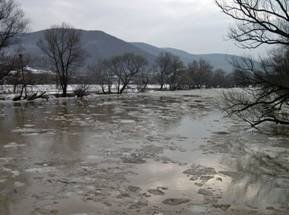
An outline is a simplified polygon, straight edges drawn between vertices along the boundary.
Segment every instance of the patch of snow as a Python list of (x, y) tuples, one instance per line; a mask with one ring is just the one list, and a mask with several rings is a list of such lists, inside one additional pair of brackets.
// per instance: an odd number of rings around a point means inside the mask
[(35, 69), (31, 67), (27, 66), (26, 65), (25, 70), (26, 70), (32, 73), (33, 74), (54, 74), (52, 71), (48, 70)]

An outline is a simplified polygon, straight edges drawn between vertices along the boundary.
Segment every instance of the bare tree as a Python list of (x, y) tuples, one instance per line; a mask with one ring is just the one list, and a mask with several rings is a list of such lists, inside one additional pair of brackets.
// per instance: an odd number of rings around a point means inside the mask
[(138, 92), (145, 92), (145, 90), (146, 90), (150, 80), (150, 71), (148, 70), (142, 70), (139, 74), (138, 73), (134, 79), (134, 83), (138, 86), (137, 87)]
[(16, 95), (13, 99), (13, 101), (26, 100), (31, 101), (39, 98), (48, 100), (48, 97), (45, 91), (43, 92), (39, 92), (32, 87), (35, 85), (35, 78), (33, 72), (28, 66), (31, 62), (32, 60), (30, 56), (24, 53), (18, 51), (12, 58), (12, 56), (8, 58), (9, 60), (9, 64), (12, 65), (11, 68), (12, 69), (9, 73), (5, 78), (4, 80), (5, 80), (7, 84), (12, 84), (13, 86), (13, 91)]
[(217, 0), (217, 4), (222, 10), (226, 14), (236, 20), (236, 26), (230, 29), (229, 38), (234, 39), (242, 48), (255, 48), (264, 44), (271, 45), (275, 45), (279, 46), (278, 52), (270, 55), (267, 59), (263, 59), (260, 65), (257, 66), (252, 60), (245, 60), (240, 64), (237, 65), (237, 70), (252, 88), (250, 88), (240, 91), (240, 90), (228, 93), (225, 96), (226, 105), (225, 109), (229, 116), (236, 115), (244, 120), (254, 127), (266, 122), (273, 122), (279, 124), (289, 124), (289, 114), (288, 110), (289, 98), (289, 92), (288, 88), (289, 82), (289, 14), (288, 15), (289, 4), (288, 0), (229, 0), (225, 1)]
[(3, 59), (0, 59), (4, 62), (0, 64), (0, 84), (3, 84), (4, 82), (4, 78), (8, 76), (10, 74), (11, 70), (15, 69), (15, 67), (12, 63), (11, 65), (11, 58), (3, 57), (1, 58)]
[(167, 79), (167, 82), (169, 85), (170, 90), (176, 90), (182, 87), (180, 85), (181, 83), (183, 75), (184, 77), (185, 71), (185, 67), (182, 61), (181, 61), (179, 57), (175, 56), (173, 56), (171, 60), (169, 71)]
[(243, 88), (248, 87), (250, 86), (251, 78), (251, 72), (248, 72), (242, 69), (239, 69), (237, 68), (232, 72), (231, 77), (232, 86), (234, 87), (238, 87)]
[(166, 85), (167, 79), (169, 77), (167, 77), (170, 72), (170, 69), (173, 56), (172, 54), (167, 52), (162, 52), (157, 58), (155, 64), (156, 77), (157, 81), (158, 82), (160, 86), (160, 90), (163, 90), (165, 83)]
[(275, 55), (269, 59), (263, 60), (261, 64), (261, 68), (259, 70), (253, 69), (254, 73), (250, 73), (250, 75), (245, 77), (248, 80), (252, 87), (247, 89), (230, 92), (226, 94), (225, 93), (226, 109), (225, 109), (229, 116), (236, 115), (244, 120), (254, 127), (265, 122), (273, 122), (279, 124), (289, 124), (289, 114), (288, 110), (289, 106), (289, 74), (288, 70), (289, 66), (289, 50), (283, 51), (279, 49)]
[(101, 88), (103, 94), (112, 94), (112, 88), (114, 81), (114, 76), (110, 68), (110, 64), (108, 60), (103, 60), (105, 61), (98, 61), (95, 65), (91, 66), (88, 68), (90, 75), (91, 78), (94, 83), (100, 84)]
[(127, 53), (122, 55), (113, 57), (109, 60), (105, 61), (105, 65), (108, 70), (108, 74), (113, 74), (114, 78), (114, 82), (116, 86), (118, 94), (122, 94), (129, 84), (133, 81), (137, 74), (141, 73), (146, 67), (148, 63), (146, 59), (144, 57), (131, 53)]
[(50, 29), (45, 31), (44, 36), (45, 37), (38, 42), (38, 47), (42, 50), (49, 60), (53, 70), (57, 75), (59, 83), (62, 89), (62, 96), (67, 97), (67, 88), (70, 81), (73, 73), (75, 69), (80, 66), (83, 60), (84, 56), (84, 52), (81, 46), (81, 33), (72, 27), (66, 24), (62, 24), (60, 25), (51, 27)]
[(229, 37), (237, 42), (241, 47), (250, 48), (255, 48), (265, 44), (273, 45), (272, 44), (284, 45), (289, 46), (289, 16), (288, 12), (289, 8), (289, 4), (288, 0), (216, 0), (217, 4), (225, 14), (231, 17), (236, 20), (236, 25), (230, 29)]
[(211, 83), (212, 73), (212, 68), (213, 68), (207, 61), (200, 59), (202, 60), (196, 61), (196, 60), (189, 64), (188, 67), (188, 71), (190, 75), (190, 78), (192, 82), (192, 87), (195, 88), (209, 87), (210, 83)]
[(14, 42), (15, 42), (15, 38), (18, 34), (23, 32), (26, 28), (28, 23), (24, 16), (24, 12), (14, 0), (0, 0), (0, 50), (10, 45)]
[(10, 73), (9, 72), (13, 69), (13, 66), (9, 63), (11, 63), (11, 61), (7, 59), (7, 55), (6, 57), (4, 52), (3, 54), (3, 49), (15, 43), (16, 42), (16, 38), (20, 33), (24, 32), (29, 22), (25, 19), (23, 10), (20, 7), (15, 1), (11, 0), (0, 0), (0, 50), (1, 54), (0, 61), (0, 81), (6, 76)]
[(21, 99), (23, 95), (23, 93), (25, 94), (24, 97), (27, 97), (27, 87), (30, 83), (32, 86), (32, 75), (30, 71), (26, 70), (26, 66), (27, 66), (30, 60), (28, 56), (23, 55), (23, 54), (20, 53), (15, 56), (14, 65), (15, 67), (14, 74), (11, 75), (11, 78), (13, 82), (13, 92), (16, 93), (16, 89), (20, 86), (20, 92), (19, 99)]
[(169, 85), (169, 89), (171, 90), (175, 90), (179, 88), (180, 82), (185, 72), (185, 67), (183, 63), (180, 59), (179, 57), (167, 52), (162, 52), (157, 58), (155, 64), (155, 77), (157, 81), (160, 86), (160, 90), (164, 90), (163, 89), (166, 84)]
[(210, 85), (215, 88), (226, 87), (228, 83), (227, 82), (227, 78), (225, 73), (222, 69), (218, 69), (213, 72), (211, 80), (211, 84)]

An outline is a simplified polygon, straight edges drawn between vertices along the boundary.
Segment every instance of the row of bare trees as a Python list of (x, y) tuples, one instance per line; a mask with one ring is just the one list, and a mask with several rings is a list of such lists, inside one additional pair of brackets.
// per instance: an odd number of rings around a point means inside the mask
[(210, 64), (204, 60), (196, 60), (187, 66), (181, 61), (179, 57), (167, 52), (159, 54), (154, 63), (153, 66), (149, 66), (148, 62), (144, 57), (129, 53), (113, 57), (109, 59), (97, 62), (95, 65), (89, 67), (90, 75), (90, 83), (96, 83), (101, 85), (102, 93), (106, 94), (110, 94), (114, 93), (121, 94), (131, 85), (137, 86), (138, 91), (144, 91), (148, 84), (155, 84), (159, 86), (158, 90), (179, 90), (201, 88), (212, 88), (241, 86), (240, 75), (237, 71), (228, 75), (221, 69), (214, 70)]
[[(214, 69), (210, 63), (202, 59), (198, 60), (193, 60), (190, 64), (186, 65), (181, 61), (179, 57), (175, 56), (170, 53), (164, 53), (160, 54), (156, 60), (155, 65), (153, 68), (153, 74), (152, 78), (160, 85), (160, 90), (162, 90), (167, 86), (169, 90), (187, 89), (206, 88), (226, 88), (231, 87), (240, 86), (239, 77), (237, 70), (231, 73), (227, 73), (221, 69)], [(246, 83), (244, 86), (248, 84)]]

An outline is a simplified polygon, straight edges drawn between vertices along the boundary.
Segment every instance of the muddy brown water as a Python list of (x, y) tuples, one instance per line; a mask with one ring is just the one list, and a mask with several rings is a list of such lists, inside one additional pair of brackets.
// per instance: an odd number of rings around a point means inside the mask
[(154, 215), (179, 214), (239, 215), (246, 214), (289, 214), (289, 141), (283, 128), (283, 135), (271, 134), (262, 134), (253, 130), (248, 130), (243, 122), (224, 118), (218, 107), (221, 91), (205, 90), (196, 91), (162, 92), (117, 96), (97, 96), (79, 100), (72, 98), (30, 103), (0, 103), (0, 215), (56, 214), (67, 215), (116, 214), (150, 214)]

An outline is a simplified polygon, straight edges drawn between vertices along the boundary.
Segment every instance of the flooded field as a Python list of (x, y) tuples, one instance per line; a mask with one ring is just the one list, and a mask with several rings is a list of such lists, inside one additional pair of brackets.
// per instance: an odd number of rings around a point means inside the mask
[(270, 134), (262, 134), (253, 130), (248, 130), (243, 122), (224, 118), (222, 113), (218, 108), (222, 91), (196, 90), (196, 91), (162, 92), (116, 96), (99, 96), (78, 100), (73, 98), (30, 103), (0, 103), (0, 215), (34, 215), (51, 214), (56, 215), (133, 214), (169, 215), (173, 214), (212, 215), (274, 214), (278, 215), (289, 214), (289, 140), (283, 135), (274, 133)]

